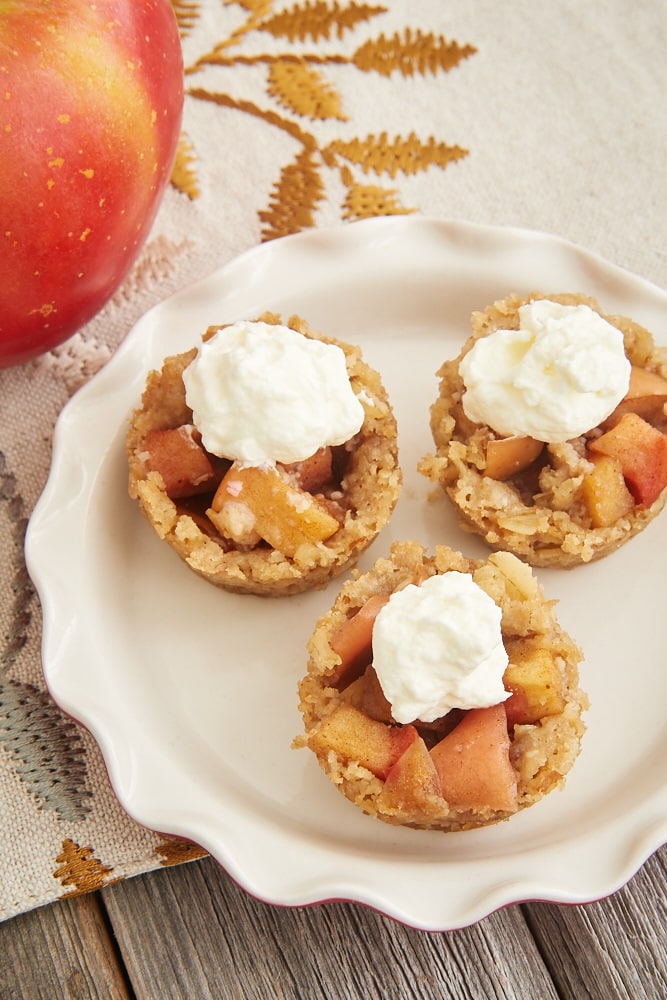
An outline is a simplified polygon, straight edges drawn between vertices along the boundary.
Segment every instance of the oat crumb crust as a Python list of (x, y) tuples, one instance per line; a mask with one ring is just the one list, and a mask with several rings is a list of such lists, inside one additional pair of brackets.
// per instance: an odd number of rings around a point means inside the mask
[(524, 296), (512, 295), (472, 314), (472, 332), (457, 357), (444, 363), (438, 371), (439, 396), (432, 406), (430, 424), (436, 451), (423, 457), (418, 470), (435, 483), (439, 484), (457, 509), (463, 528), (483, 537), (492, 550), (509, 550), (533, 566), (570, 568), (606, 556), (645, 528), (667, 503), (667, 490), (648, 508), (638, 507), (607, 527), (592, 528), (581, 499), (582, 478), (591, 467), (586, 458), (583, 438), (545, 447), (548, 460), (533, 494), (511, 481), (496, 481), (484, 475), (486, 445), (495, 434), (488, 426), (475, 424), (464, 415), (461, 400), (465, 388), (459, 372), (460, 361), (477, 340), (501, 328), (516, 329), (519, 325), (519, 306), (542, 297), (566, 305), (586, 304), (622, 332), (627, 357), (633, 365), (667, 378), (667, 350), (656, 347), (650, 332), (630, 318), (605, 314), (595, 299), (581, 294), (548, 294), (536, 292)]
[(449, 832), (489, 825), (509, 818), (514, 813), (492, 809), (463, 809), (452, 806), (440, 795), (427, 794), (418, 788), (397, 800), (395, 795), (387, 796), (384, 781), (355, 760), (322, 747), (318, 735), (323, 724), (349, 696), (330, 683), (340, 659), (331, 646), (331, 637), (340, 625), (355, 614), (374, 594), (388, 595), (410, 583), (419, 584), (432, 575), (453, 570), (471, 574), (476, 582), (502, 609), (502, 633), (506, 647), (527, 640), (544, 650), (557, 665), (563, 683), (564, 703), (562, 710), (529, 725), (515, 725), (510, 731), (510, 760), (517, 779), (517, 809), (524, 809), (561, 786), (579, 754), (585, 727), (582, 715), (588, 707), (588, 698), (578, 685), (581, 650), (557, 622), (553, 601), (547, 599), (531, 568), (508, 553), (492, 554), (487, 561), (471, 560), (445, 546), (438, 546), (431, 557), (417, 541), (394, 542), (388, 558), (379, 559), (370, 571), (344, 584), (331, 609), (318, 621), (308, 645), (309, 658), (307, 672), (298, 684), (299, 704), (305, 731), (293, 741), (294, 748), (309, 748), (316, 754), (320, 767), (343, 795), (365, 812), (391, 824)]
[[(359, 348), (313, 331), (304, 320), (294, 315), (285, 324), (308, 337), (338, 345), (344, 352), (351, 383), (364, 408), (364, 422), (352, 445), (342, 485), (346, 513), (342, 526), (328, 541), (304, 544), (291, 558), (265, 545), (246, 549), (236, 548), (211, 535), (184, 506), (167, 495), (161, 474), (146, 470), (142, 457), (142, 442), (149, 430), (174, 428), (192, 422), (192, 412), (186, 404), (182, 373), (196, 355), (196, 348), (166, 358), (160, 371), (152, 371), (148, 376), (140, 407), (132, 415), (125, 442), (129, 469), (128, 491), (162, 540), (171, 546), (190, 569), (213, 585), (236, 592), (278, 597), (324, 586), (329, 580), (353, 565), (389, 520), (399, 496), (402, 480), (398, 459), (396, 420), (379, 374), (364, 362)], [(279, 315), (265, 312), (258, 320), (271, 324), (281, 324)], [(203, 336), (211, 337), (221, 327), (211, 327)]]

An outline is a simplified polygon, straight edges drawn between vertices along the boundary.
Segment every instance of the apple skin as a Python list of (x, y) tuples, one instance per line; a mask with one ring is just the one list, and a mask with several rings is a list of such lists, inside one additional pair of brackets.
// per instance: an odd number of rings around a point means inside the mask
[(64, 341), (100, 310), (123, 281), (148, 235), (172, 171), (180, 133), (183, 105), (183, 63), (178, 26), (169, 0), (0, 0), (0, 341), (0, 368), (20, 363)]

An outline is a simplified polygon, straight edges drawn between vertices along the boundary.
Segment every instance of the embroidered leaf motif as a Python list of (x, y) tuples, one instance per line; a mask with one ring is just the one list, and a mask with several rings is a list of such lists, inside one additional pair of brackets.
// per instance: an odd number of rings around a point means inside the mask
[(343, 205), (343, 217), (348, 220), (355, 219), (361, 219), (379, 216), (410, 214), (415, 210), (402, 207), (397, 197), (398, 193), (395, 189), (385, 189), (381, 187), (372, 185), (360, 185), (355, 183), (349, 170), (345, 167), (341, 174), (343, 181), (347, 187), (347, 192)]
[(477, 51), (473, 45), (462, 45), (455, 41), (449, 41), (443, 37), (417, 30), (413, 32), (410, 28), (406, 28), (402, 37), (397, 33), (388, 39), (383, 34), (377, 39), (368, 40), (353, 54), (352, 61), (362, 71), (375, 71), (384, 76), (389, 76), (396, 70), (406, 78), (418, 73), (424, 75), (429, 72), (435, 74), (440, 70), (449, 71)]
[(104, 864), (94, 857), (92, 847), (82, 847), (70, 839), (65, 839), (62, 844), (62, 852), (54, 859), (61, 865), (53, 871), (53, 876), (60, 881), (63, 886), (74, 886), (71, 890), (62, 895), (70, 897), (100, 889), (105, 886), (121, 881), (119, 878), (110, 879), (106, 877), (113, 872), (113, 868)]
[(84, 744), (78, 728), (58, 710), (47, 694), (31, 685), (5, 678), (0, 673), (0, 743), (10, 755), (14, 771), (43, 808), (55, 810), (60, 818), (72, 821), (82, 820), (88, 811), (91, 794), (86, 788), (87, 773)]
[(198, 198), (201, 193), (198, 185), (196, 172), (194, 166), (196, 160), (193, 149), (185, 135), (181, 134), (177, 149), (176, 157), (170, 181), (173, 187), (185, 194), (192, 200)]
[(269, 209), (259, 212), (259, 217), (264, 226), (262, 233), (262, 240), (267, 241), (297, 232), (314, 225), (314, 210), (324, 194), (324, 188), (316, 165), (309, 150), (303, 150), (292, 163), (283, 168), (279, 181), (274, 186)]
[(385, 132), (378, 136), (370, 135), (363, 139), (356, 138), (349, 141), (335, 140), (322, 151), (323, 159), (330, 165), (334, 164), (337, 156), (360, 166), (365, 173), (372, 171), (378, 174), (385, 173), (393, 177), (400, 172), (407, 175), (411, 175), (435, 165), (445, 168), (449, 163), (465, 157), (468, 151), (458, 146), (450, 146), (442, 142), (437, 143), (432, 136), (424, 143), (413, 132), (406, 138), (397, 136), (390, 142)]
[(201, 4), (195, 0), (172, 0), (172, 4), (181, 36), (186, 37), (194, 28), (199, 18), (201, 9)]
[(273, 0), (225, 0), (228, 5), (234, 4), (234, 3), (247, 11), (253, 13), (259, 11), (264, 12), (270, 8)]
[(251, 33), (261, 33), (296, 43), (340, 37), (375, 17), (389, 13), (389, 7), (352, 0), (284, 0), (283, 9), (276, 12), (274, 0), (224, 0), (245, 10), (247, 16), (223, 39), (184, 69), (190, 77), (211, 64), (226, 67), (267, 67), (267, 90), (282, 111), (220, 91), (213, 93), (201, 86), (188, 89), (190, 99), (208, 101), (255, 117), (291, 136), (301, 145), (302, 154), (282, 169), (279, 181), (273, 186), (268, 209), (259, 212), (263, 240), (270, 240), (314, 225), (314, 209), (325, 193), (320, 171), (329, 168), (348, 173), (344, 218), (363, 218), (376, 214), (406, 214), (415, 209), (402, 207), (397, 190), (356, 183), (345, 164), (351, 164), (365, 173), (408, 176), (433, 166), (443, 168), (469, 154), (463, 147), (436, 141), (434, 136), (422, 141), (414, 134), (389, 140), (386, 134), (335, 140), (324, 146), (303, 127), (302, 121), (346, 121), (338, 91), (317, 72), (324, 66), (349, 66), (366, 73), (375, 72), (387, 78), (396, 72), (406, 78), (449, 71), (476, 52), (476, 47), (418, 29), (404, 28), (389, 37), (384, 34), (360, 44), (353, 56), (338, 52), (304, 53), (282, 50), (245, 52), (240, 48)]
[(260, 29), (269, 33), (276, 37), (286, 37), (292, 42), (296, 40), (303, 41), (309, 38), (316, 41), (322, 38), (329, 39), (333, 30), (339, 39), (343, 37), (345, 30), (352, 30), (356, 25), (386, 11), (388, 8), (352, 2), (345, 7), (335, 1), (330, 4), (319, 0), (307, 1), (275, 14), (260, 25)]
[(334, 118), (346, 121), (346, 116), (342, 113), (339, 96), (334, 89), (321, 75), (318, 71), (310, 67), (303, 60), (276, 60), (269, 68), (268, 91), (283, 107), (302, 116), (321, 120)]
[(166, 867), (197, 859), (202, 858), (207, 856), (207, 852), (202, 848), (192, 842), (175, 837), (171, 837), (164, 840), (157, 844), (155, 848), (156, 853), (162, 856), (161, 864)]

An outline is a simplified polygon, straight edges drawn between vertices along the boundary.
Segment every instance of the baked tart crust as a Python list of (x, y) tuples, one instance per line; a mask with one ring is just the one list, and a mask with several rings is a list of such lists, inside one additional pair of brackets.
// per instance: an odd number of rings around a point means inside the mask
[[(566, 305), (586, 304), (622, 332), (626, 356), (635, 368), (667, 379), (667, 351), (656, 346), (649, 331), (626, 317), (605, 314), (595, 299), (581, 294), (546, 294), (535, 292), (524, 296), (512, 295), (472, 314), (472, 333), (457, 357), (444, 363), (438, 372), (439, 394), (431, 408), (430, 423), (436, 453), (426, 455), (419, 464), (419, 472), (440, 485), (456, 508), (464, 528), (481, 536), (493, 550), (509, 550), (533, 566), (569, 568), (607, 555), (644, 529), (657, 516), (667, 501), (666, 489), (649, 505), (633, 504), (610, 524), (596, 524), (586, 501), (586, 477), (592, 470), (589, 442), (603, 433), (607, 423), (574, 440), (538, 448), (539, 456), (527, 469), (503, 481), (493, 478), (485, 473), (489, 441), (500, 438), (489, 426), (472, 423), (465, 415), (461, 401), (465, 389), (458, 365), (477, 340), (499, 329), (516, 329), (519, 325), (519, 306), (543, 298)], [(664, 405), (653, 411), (650, 422), (665, 435), (667, 431), (667, 418)]]
[[(294, 740), (293, 747), (313, 750), (323, 771), (346, 798), (370, 815), (391, 824), (449, 832), (489, 825), (507, 819), (561, 785), (579, 754), (585, 728), (582, 716), (589, 702), (579, 685), (580, 649), (556, 621), (554, 602), (547, 599), (530, 568), (509, 553), (492, 554), (487, 561), (471, 560), (445, 546), (438, 546), (431, 557), (417, 541), (394, 542), (388, 558), (379, 559), (370, 571), (344, 584), (331, 609), (319, 619), (309, 642), (307, 673), (297, 685), (305, 732)], [(409, 583), (419, 584), (432, 575), (451, 570), (472, 574), (474, 580), (501, 607), (503, 639), (510, 661), (503, 683), (513, 696), (498, 709), (462, 711), (455, 709), (433, 724), (396, 725), (374, 677), (371, 652), (342, 675), (341, 656), (333, 649), (339, 629), (371, 601), (390, 594)], [(479, 764), (472, 763), (472, 798), (456, 791), (445, 795), (446, 772), (434, 783), (428, 759), (438, 755), (437, 744), (474, 717), (496, 712), (502, 719), (501, 741), (506, 743), (503, 781), (512, 795), (508, 802), (506, 787), (479, 793)], [(394, 747), (391, 758), (383, 762), (384, 748), (374, 758), (357, 738), (367, 733), (371, 742)], [(532, 708), (528, 708), (518, 677), (529, 692)]]
[[(337, 505), (340, 527), (326, 540), (301, 545), (290, 556), (266, 544), (237, 545), (221, 536), (205, 513), (211, 495), (185, 500), (169, 496), (161, 473), (147, 468), (145, 442), (148, 432), (191, 425), (193, 416), (186, 402), (182, 373), (196, 355), (196, 349), (166, 358), (160, 371), (152, 371), (148, 376), (140, 407), (133, 413), (127, 433), (126, 444), (129, 473), (128, 490), (161, 539), (170, 545), (190, 569), (213, 585), (236, 592), (272, 596), (287, 595), (326, 585), (328, 581), (355, 563), (387, 523), (398, 500), (402, 479), (398, 462), (397, 429), (394, 414), (379, 374), (364, 362), (359, 348), (311, 330), (304, 320), (294, 315), (285, 324), (307, 337), (338, 345), (344, 352), (351, 384), (364, 409), (364, 423), (356, 436), (342, 447), (344, 464), (337, 487)], [(259, 318), (262, 323), (281, 324), (280, 316), (268, 312)], [(211, 336), (221, 327), (211, 327), (204, 336)]]

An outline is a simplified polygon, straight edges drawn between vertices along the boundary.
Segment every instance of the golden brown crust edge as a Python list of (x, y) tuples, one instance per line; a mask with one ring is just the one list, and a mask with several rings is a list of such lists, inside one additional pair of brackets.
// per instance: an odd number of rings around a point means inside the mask
[(502, 638), (537, 637), (557, 660), (565, 683), (565, 704), (562, 713), (543, 718), (538, 724), (514, 726), (509, 756), (517, 777), (519, 810), (528, 807), (563, 784), (579, 753), (584, 732), (583, 712), (588, 708), (588, 698), (579, 686), (579, 664), (582, 658), (581, 650), (556, 620), (553, 601), (548, 601), (530, 568), (506, 552), (492, 555), (487, 561), (469, 559), (445, 546), (438, 546), (431, 558), (418, 542), (394, 542), (388, 558), (378, 560), (372, 570), (344, 584), (331, 609), (318, 622), (310, 639), (308, 669), (298, 686), (299, 707), (304, 723), (304, 734), (293, 741), (296, 748), (310, 747), (316, 754), (320, 767), (342, 794), (363, 811), (389, 824), (446, 832), (466, 830), (509, 819), (512, 814), (489, 810), (478, 812), (457, 810), (435, 796), (430, 803), (422, 800), (419, 809), (397, 807), (395, 801), (388, 802), (383, 795), (384, 782), (354, 760), (343, 759), (334, 752), (320, 753), (316, 736), (320, 724), (337, 709), (345, 695), (327, 684), (326, 676), (340, 660), (329, 644), (333, 632), (374, 594), (389, 594), (411, 582), (418, 584), (430, 576), (452, 570), (469, 573), (502, 609)]
[[(185, 401), (182, 372), (195, 355), (196, 349), (166, 358), (160, 371), (150, 372), (140, 406), (132, 415), (125, 440), (129, 470), (128, 493), (139, 505), (161, 539), (168, 543), (194, 572), (216, 586), (237, 592), (271, 596), (283, 596), (322, 586), (354, 563), (387, 523), (398, 500), (402, 481), (398, 458), (396, 421), (379, 374), (363, 361), (359, 348), (315, 332), (299, 317), (292, 316), (286, 324), (307, 336), (338, 345), (344, 351), (350, 380), (364, 408), (365, 418), (345, 477), (344, 490), (350, 509), (341, 528), (328, 542), (302, 547), (293, 559), (269, 548), (227, 551), (199, 528), (193, 518), (179, 511), (177, 505), (167, 496), (161, 476), (156, 472), (146, 473), (140, 456), (142, 439), (150, 429), (175, 427), (191, 421), (192, 414)], [(277, 325), (281, 317), (266, 312), (260, 320)]]
[(553, 294), (533, 292), (527, 295), (511, 295), (472, 315), (472, 333), (455, 359), (445, 362), (437, 373), (440, 381), (438, 398), (431, 407), (431, 429), (436, 451), (420, 460), (419, 471), (432, 481), (439, 484), (456, 508), (463, 528), (481, 536), (492, 550), (509, 550), (533, 566), (569, 568), (606, 556), (643, 530), (663, 508), (667, 500), (667, 490), (648, 509), (636, 508), (612, 526), (601, 528), (584, 527), (571, 517), (564, 502), (569, 482), (574, 497), (583, 472), (582, 459), (570, 445), (550, 446), (556, 471), (554, 477), (556, 501), (554, 507), (526, 505), (511, 484), (491, 480), (482, 474), (483, 452), (491, 429), (470, 422), (463, 413), (461, 402), (464, 386), (459, 371), (460, 361), (478, 339), (500, 328), (518, 328), (518, 309), (523, 304), (539, 298), (546, 298), (566, 305), (587, 304), (623, 333), (626, 353), (632, 364), (667, 377), (667, 352), (656, 347), (650, 332), (629, 318), (604, 313), (594, 298), (580, 294)]

